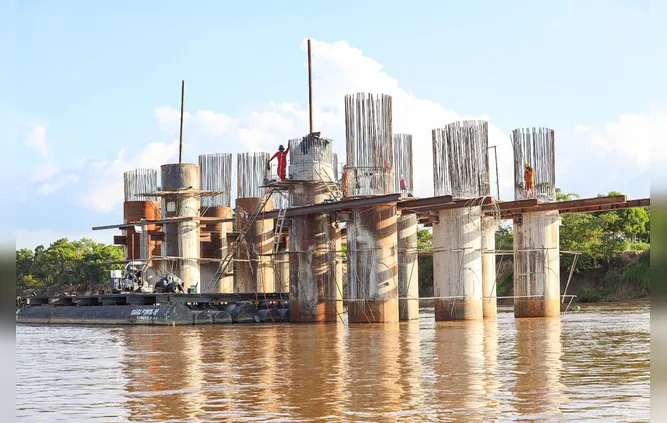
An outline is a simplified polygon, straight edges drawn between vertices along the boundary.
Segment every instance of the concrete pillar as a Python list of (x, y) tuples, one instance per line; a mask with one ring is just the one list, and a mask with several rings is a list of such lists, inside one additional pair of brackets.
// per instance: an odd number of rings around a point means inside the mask
[(398, 288), (397, 227), (396, 206), (388, 206), (385, 205), (353, 210), (353, 220), (347, 224), (347, 236), (349, 257), (348, 264), (348, 284), (351, 301), (348, 306), (348, 319), (350, 323), (386, 323), (399, 321), (398, 308)]
[[(176, 268), (176, 274), (183, 282), (186, 291), (192, 286), (196, 286), (197, 292), (200, 293), (200, 271), (199, 267), (200, 247), (200, 240), (199, 221), (188, 221), (175, 224), (164, 225), (167, 248), (167, 255), (181, 257)], [(193, 190), (200, 190), (200, 172), (198, 164), (166, 164), (161, 166), (161, 182), (163, 191), (171, 191), (192, 189)], [(171, 196), (165, 196), (165, 208), (162, 213), (166, 217), (199, 217), (200, 199), (198, 195), (179, 194)]]
[[(236, 273), (235, 292), (275, 292), (274, 281), (274, 274), (270, 256), (264, 255), (272, 252), (274, 233), (274, 222), (270, 219), (258, 219), (253, 224), (244, 241), (238, 251)], [(237, 215), (237, 226), (239, 233), (243, 231), (246, 218), (253, 214), (253, 213), (264, 198), (254, 197), (256, 198), (240, 198), (236, 199)], [(271, 199), (265, 204), (264, 211), (269, 211), (273, 209), (273, 204)]]
[(537, 317), (560, 316), (560, 274), (559, 251), (559, 235), (560, 217), (558, 211), (545, 211), (547, 212), (524, 213), (514, 221), (514, 293), (515, 297), (514, 304), (515, 317)]
[[(201, 243), (201, 258), (222, 259), (227, 255), (228, 248), (227, 241), (227, 233), (232, 231), (232, 222), (214, 222), (212, 223), (204, 223), (205, 230), (210, 233), (210, 241)], [(233, 293), (233, 283), (232, 266), (228, 267), (224, 275), (219, 272), (221, 262), (202, 262), (200, 266), (201, 272), (202, 288), (202, 292), (219, 293)], [(217, 206), (211, 206), (203, 209), (203, 216), (224, 219), (232, 219), (232, 211), (231, 207)]]
[(399, 298), (404, 298), (399, 300), (399, 316), (400, 320), (410, 320), (419, 319), (419, 297), (418, 266), (417, 243), (418, 219), (416, 214), (407, 214), (397, 217), (398, 233), (398, 284)]
[[(341, 290), (336, 285), (337, 276), (336, 247), (340, 237), (340, 231), (333, 227), (329, 214), (312, 214), (314, 215), (296, 216), (292, 219), (292, 227), (290, 231), (290, 282), (289, 313), (291, 322), (339, 322), (343, 307), (340, 294)], [(321, 203), (330, 194), (322, 184), (311, 183), (301, 185), (293, 191), (291, 202), (292, 206)]]
[(283, 293), (289, 293), (290, 277), (290, 266), (289, 253), (283, 253), (275, 254), (273, 262), (275, 285), (276, 292)]
[(477, 320), (483, 318), (482, 305), (482, 272), (481, 249), (481, 207), (477, 206), (439, 210), (439, 222), (434, 224), (433, 229), (434, 292), (435, 299), (435, 321), (466, 320)]
[(495, 243), (495, 236), (497, 228), (497, 222), (495, 217), (482, 217), (482, 236), (481, 240), (482, 254), (482, 281), (483, 303), (483, 317), (492, 319), (497, 317), (496, 281), (496, 266)]

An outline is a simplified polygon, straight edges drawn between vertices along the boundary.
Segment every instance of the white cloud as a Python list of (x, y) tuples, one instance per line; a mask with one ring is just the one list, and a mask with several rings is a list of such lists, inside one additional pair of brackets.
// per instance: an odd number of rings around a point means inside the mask
[[(180, 122), (180, 109), (177, 110), (168, 105), (166, 106), (157, 107), (154, 114), (157, 121), (161, 129), (167, 132), (171, 135), (179, 132)], [(184, 123), (191, 119), (191, 114), (185, 110), (183, 116)]]
[(48, 163), (39, 165), (32, 169), (29, 179), (30, 182), (41, 182), (52, 178), (56, 176), (60, 171), (59, 166), (53, 163)]
[(588, 142), (597, 149), (598, 153), (610, 153), (626, 163), (644, 170), (649, 168), (651, 152), (658, 153), (667, 151), (665, 144), (661, 138), (667, 133), (667, 112), (653, 112), (646, 115), (632, 114), (626, 114), (619, 116), (617, 120), (606, 124), (601, 128), (585, 127), (586, 131), (582, 131), (580, 126), (574, 129), (576, 133), (585, 133)]
[(178, 153), (178, 140), (170, 143), (156, 142), (150, 144), (134, 156), (126, 158), (127, 153), (124, 147), (120, 150), (115, 160), (91, 162), (83, 172), (84, 187), (82, 189), (83, 194), (79, 200), (82, 204), (98, 212), (109, 213), (124, 201), (124, 190), (123, 173), (128, 170), (139, 168), (150, 168), (157, 169), (161, 165), (166, 163)]
[(52, 180), (51, 182), (42, 184), (39, 188), (38, 192), (43, 195), (50, 195), (66, 186), (79, 181), (79, 176), (74, 173), (70, 173), (70, 174), (58, 177)]
[(47, 155), (48, 152), (46, 139), (47, 127), (43, 124), (34, 124), (32, 128), (25, 141), (25, 145), (29, 148), (38, 152), (43, 155)]
[(227, 115), (218, 113), (211, 110), (200, 110), (196, 112), (197, 123), (206, 136), (213, 137), (220, 136), (231, 130), (237, 123), (237, 120)]

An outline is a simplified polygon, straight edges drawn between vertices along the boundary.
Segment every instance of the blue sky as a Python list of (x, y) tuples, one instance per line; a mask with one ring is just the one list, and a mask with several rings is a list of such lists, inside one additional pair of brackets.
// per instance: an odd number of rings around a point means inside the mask
[[(244, 146), (274, 149), (271, 137), (298, 137), (308, 130), (299, 113), (289, 113), (276, 105), (290, 103), (302, 111), (308, 104), (303, 39), (309, 37), (323, 43), (314, 54), (323, 128), (329, 128), (343, 142), (339, 121), (326, 123), (326, 106), (335, 109), (343, 94), (368, 87), (390, 90), (400, 86), (411, 114), (426, 106), (436, 117), (486, 116), (504, 137), (518, 126), (548, 126), (556, 130), (559, 179), (569, 184), (564, 189), (590, 195), (619, 188), (634, 197), (649, 195), (648, 167), (640, 157), (622, 166), (617, 163), (648, 148), (663, 127), (667, 87), (657, 82), (665, 73), (664, 43), (667, 32), (656, 20), (666, 8), (650, 1), (469, 2), (429, 1), (248, 2), (241, 6), (225, 1), (176, 2), (172, 1), (60, 1), (5, 2), (1, 13), (8, 21), (4, 31), (14, 40), (0, 64), (9, 83), (9, 98), (0, 111), (12, 124), (17, 156), (19, 212), (16, 218), (18, 246), (52, 242), (54, 237), (88, 235), (92, 225), (121, 222), (119, 205), (105, 211), (81, 199), (108, 183), (150, 145), (156, 143), (147, 155), (165, 150), (175, 138), (172, 123), (157, 116), (157, 107), (179, 108), (180, 80), (186, 79), (186, 107), (193, 117), (186, 127), (190, 161), (199, 153), (245, 151)], [(197, 112), (212, 111), (214, 119), (237, 119), (244, 131), (219, 124), (213, 132)], [(382, 79), (371, 76), (375, 65), (354, 55), (351, 49), (361, 49), (364, 57), (381, 65)], [(36, 126), (44, 128), (41, 147), (28, 141)], [(340, 63), (359, 59), (359, 69)], [(415, 118), (403, 125), (410, 129), (421, 122)], [(121, 149), (125, 149), (125, 157), (113, 168)], [(261, 120), (273, 112), (273, 124)], [(95, 236), (111, 240), (112, 232)], [(260, 134), (251, 143), (248, 133)], [(425, 136), (420, 145), (431, 146)], [(39, 190), (48, 182), (52, 190)], [(336, 44), (345, 40), (348, 49)]]

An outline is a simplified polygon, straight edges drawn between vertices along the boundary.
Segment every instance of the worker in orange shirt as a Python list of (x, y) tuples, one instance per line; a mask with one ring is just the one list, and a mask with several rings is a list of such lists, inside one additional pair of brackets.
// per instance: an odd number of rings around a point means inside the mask
[[(534, 177), (534, 170), (529, 163), (525, 163), (524, 180), (525, 178), (525, 197), (528, 198), (535, 198)], [(529, 192), (531, 195), (529, 197)]]
[(277, 152), (273, 155), (269, 161), (269, 164), (276, 157), (278, 162), (277, 170), (277, 174), (281, 181), (286, 179), (287, 155), (290, 149), (289, 144), (287, 150), (285, 150), (284, 146), (280, 145)]

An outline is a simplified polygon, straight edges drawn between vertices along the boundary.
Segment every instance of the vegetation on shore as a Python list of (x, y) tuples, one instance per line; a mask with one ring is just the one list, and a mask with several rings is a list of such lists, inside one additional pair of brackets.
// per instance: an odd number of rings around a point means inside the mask
[(123, 247), (98, 243), (86, 238), (74, 242), (64, 238), (54, 242), (47, 248), (41, 245), (32, 250), (24, 248), (16, 251), (16, 291), (18, 295), (26, 291), (33, 291), (38, 293), (55, 294), (65, 292), (76, 292), (83, 294), (92, 290), (99, 286), (108, 286), (110, 270), (123, 268), (122, 264), (107, 264), (124, 260)]

